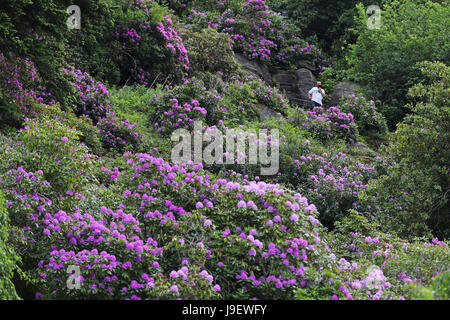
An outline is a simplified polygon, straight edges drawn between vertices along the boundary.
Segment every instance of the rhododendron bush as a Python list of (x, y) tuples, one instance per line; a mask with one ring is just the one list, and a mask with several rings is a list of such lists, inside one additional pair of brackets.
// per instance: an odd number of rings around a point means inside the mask
[[(62, 193), (54, 203), (46, 197), (59, 192), (43, 178), (43, 172), (27, 172), (21, 167), (8, 171), (2, 178), (2, 186), (6, 191), (9, 206), (17, 212), (13, 223), (22, 225), (23, 242), (20, 246), (35, 253), (39, 260), (32, 272), (37, 272), (47, 292), (41, 292), (44, 296), (63, 297), (141, 298), (198, 297), (210, 298), (222, 294), (226, 297), (266, 297), (267, 289), (277, 296), (277, 289), (285, 287), (284, 295), (295, 290), (299, 281), (304, 287), (330, 258), (330, 250), (322, 236), (322, 231), (315, 207), (299, 194), (293, 194), (275, 185), (251, 182), (234, 182), (223, 179), (213, 180), (202, 170), (202, 166), (173, 166), (161, 159), (145, 154), (125, 153), (126, 168), (121, 171), (105, 170), (109, 206), (93, 207), (85, 195), (71, 190)], [(82, 290), (67, 292), (64, 276), (69, 265), (80, 266)], [(59, 208), (69, 201), (73, 206), (70, 214)], [(225, 287), (234, 278), (240, 280), (232, 287)], [(242, 290), (239, 284), (248, 286), (248, 290)]]

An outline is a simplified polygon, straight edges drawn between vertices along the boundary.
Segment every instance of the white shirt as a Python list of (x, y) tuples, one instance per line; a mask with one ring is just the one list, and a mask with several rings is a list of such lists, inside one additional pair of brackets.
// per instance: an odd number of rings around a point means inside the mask
[[(312, 101), (314, 101), (322, 105), (323, 96), (322, 95), (320, 92), (318, 87), (313, 87), (309, 92), (312, 96)], [(324, 95), (325, 93), (326, 92), (322, 89), (321, 89)]]

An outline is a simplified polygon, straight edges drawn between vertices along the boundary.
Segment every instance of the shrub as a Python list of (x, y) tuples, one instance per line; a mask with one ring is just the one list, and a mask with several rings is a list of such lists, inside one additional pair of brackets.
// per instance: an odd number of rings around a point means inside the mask
[(46, 180), (50, 182), (59, 192), (64, 192), (68, 190), (79, 191), (85, 187), (91, 173), (93, 157), (88, 152), (87, 147), (78, 143), (80, 132), (56, 120), (44, 119), (39, 119), (29, 120), (24, 123), (24, 128), (20, 130), (17, 138), (28, 152), (25, 152), (23, 161), (27, 170), (34, 171), (42, 170)]
[(441, 274), (437, 275), (429, 286), (425, 287), (420, 285), (416, 283), (412, 283), (408, 286), (411, 291), (412, 299), (425, 300), (448, 300), (450, 296), (450, 277), (449, 270)]
[(153, 1), (134, 1), (130, 7), (125, 7), (122, 13), (118, 15), (113, 34), (114, 39), (119, 42), (120, 48), (116, 54), (115, 62), (120, 74), (120, 85), (129, 84), (142, 84), (150, 87), (153, 83), (172, 81), (179, 81), (183, 79), (190, 66), (188, 54), (179, 32), (178, 24), (173, 16), (167, 14), (166, 8)]
[(43, 102), (58, 103), (53, 97), (51, 93), (46, 92), (45, 88), (42, 86), (43, 82), (33, 61), (19, 57), (13, 57), (9, 59), (0, 52), (0, 77), (2, 104), (2, 110), (0, 114), (6, 120), (12, 120), (12, 124), (23, 120), (24, 115), (31, 115), (31, 110), (34, 104)]
[[(319, 70), (330, 63), (323, 56), (320, 49), (297, 36), (300, 32), (298, 28), (278, 14), (271, 11), (264, 0), (249, 0), (244, 2), (238, 1), (226, 2), (221, 8), (215, 8), (210, 11), (203, 12), (193, 9), (192, 14), (187, 19), (196, 26), (194, 28), (217, 28), (218, 31), (229, 35), (233, 41), (233, 51), (241, 53), (251, 60), (261, 60), (275, 68), (282, 66), (291, 66), (297, 59), (307, 59), (314, 60), (318, 65)], [(200, 7), (204, 10), (209, 10), (207, 4)]]
[(350, 113), (354, 116), (354, 120), (358, 127), (358, 131), (362, 136), (375, 135), (381, 137), (385, 136), (387, 133), (387, 127), (386, 122), (383, 115), (381, 115), (376, 109), (374, 101), (368, 101), (364, 98), (362, 98), (355, 96), (346, 99), (340, 103), (339, 107), (343, 112)]
[(149, 122), (156, 127), (158, 131), (164, 134), (170, 133), (174, 130), (180, 128), (192, 129), (194, 120), (202, 120), (209, 125), (213, 125), (217, 123), (219, 119), (223, 118), (223, 112), (219, 107), (219, 101), (221, 97), (215, 91), (211, 91), (207, 89), (203, 81), (193, 78), (180, 85), (175, 87), (163, 93), (161, 97), (155, 96), (152, 100), (151, 106), (153, 113), (149, 115)]
[[(4, 55), (9, 59), (16, 59), (16, 57), (25, 57), (34, 63), (40, 75), (44, 81), (42, 85), (45, 86), (47, 91), (52, 93), (54, 98), (64, 104), (66, 94), (70, 87), (69, 83), (62, 77), (59, 71), (65, 61), (67, 49), (67, 38), (68, 30), (65, 21), (68, 15), (65, 13), (66, 6), (62, 5), (60, 1), (46, 0), (35, 2), (21, 0), (12, 2), (5, 2), (2, 8), (1, 16), (0, 41), (0, 46)], [(38, 92), (38, 87), (36, 86), (34, 91)]]
[[(28, 272), (39, 279), (39, 296), (46, 298), (121, 298), (130, 299), (153, 298), (246, 298), (287, 298), (292, 296), (299, 285), (303, 287), (318, 285), (315, 281), (322, 267), (331, 263), (330, 256), (314, 206), (309, 204), (306, 198), (270, 184), (229, 182), (223, 179), (214, 180), (198, 165), (193, 168), (185, 165), (173, 166), (160, 159), (144, 154), (133, 155), (126, 153), (123, 160), (127, 162), (121, 171), (105, 172), (110, 178), (109, 192), (99, 192), (108, 198), (109, 207), (82, 197), (78, 205), (69, 210), (58, 210), (58, 206), (44, 197), (51, 185), (42, 181), (42, 173), (33, 174), (20, 168), (9, 172), (8, 182), (17, 181), (17, 194), (7, 187), (12, 212), (18, 209), (23, 220), (15, 220), (15, 224), (22, 226), (24, 240), (37, 259), (34, 269)], [(81, 274), (79, 278), (80, 290), (67, 288), (67, 267), (78, 266)], [(22, 187), (35, 190), (36, 196), (31, 200), (16, 196), (24, 191)]]
[(282, 13), (301, 30), (301, 35), (307, 39), (316, 38), (320, 47), (329, 52), (337, 55), (342, 52), (342, 46), (347, 43), (354, 43), (356, 37), (350, 30), (356, 26), (353, 18), (357, 13), (355, 6), (361, 2), (366, 8), (370, 5), (381, 5), (381, 0), (345, 0), (341, 1), (325, 0), (281, 0), (273, 2), (272, 7), (275, 11)]
[(6, 203), (1, 192), (0, 193), (0, 262), (1, 260), (0, 269), (0, 299), (2, 300), (19, 299), (12, 281), (13, 274), (17, 267), (17, 263), (19, 262), (19, 258), (15, 252), (13, 247), (9, 243), (9, 220), (8, 215), (6, 209)]
[(86, 72), (84, 72), (71, 66), (71, 67), (62, 69), (62, 73), (66, 73), (71, 82), (76, 102), (75, 110), (74, 111), (76, 115), (87, 115), (93, 120), (95, 124), (108, 113), (110, 107), (108, 99), (109, 92), (103, 84), (95, 80)]
[(296, 166), (292, 173), (292, 179), (297, 182), (294, 185), (304, 194), (311, 198), (318, 207), (321, 221), (328, 227), (332, 227), (335, 222), (347, 214), (348, 209), (355, 208), (359, 193), (368, 187), (368, 182), (374, 175), (374, 168), (353, 160), (343, 153), (331, 154), (325, 153), (321, 154), (317, 154), (313, 150), (297, 158), (294, 162)]
[(323, 107), (314, 107), (312, 111), (308, 111), (300, 109), (293, 114), (290, 118), (291, 123), (312, 132), (315, 138), (325, 142), (335, 138), (346, 140), (344, 141), (356, 140), (357, 129), (358, 127), (354, 121), (354, 117), (352, 113), (347, 113), (343, 111), (338, 107), (330, 107), (326, 109)]
[(427, 86), (417, 85), (410, 90), (410, 94), (417, 102), (413, 105), (406, 106), (414, 112), (405, 118), (404, 122), (398, 126), (386, 151), (395, 163), (386, 174), (373, 181), (366, 194), (362, 194), (365, 203), (372, 207), (371, 212), (384, 222), (384, 226), (390, 230), (396, 230), (405, 237), (425, 234), (431, 230), (442, 236), (447, 236), (449, 232), (448, 217), (449, 213), (448, 204), (449, 177), (448, 173), (449, 163), (448, 150), (450, 126), (448, 100), (449, 68), (441, 63), (424, 62), (419, 65), (425, 75), (429, 77), (433, 83)]
[(99, 133), (100, 140), (102, 141), (103, 147), (110, 150), (114, 150), (120, 152), (125, 149), (134, 149), (138, 147), (142, 141), (142, 137), (140, 133), (136, 131), (137, 123), (131, 124), (129, 119), (122, 121), (111, 112), (105, 117), (100, 120), (97, 125)]
[(87, 146), (93, 154), (97, 154), (101, 153), (102, 147), (98, 132), (98, 128), (94, 126), (92, 120), (86, 115), (76, 116), (71, 110), (65, 111), (61, 110), (60, 105), (50, 105), (39, 103), (41, 104), (35, 104), (31, 110), (36, 117), (40, 119), (46, 119), (50, 121), (57, 121), (62, 123), (68, 127), (73, 128), (79, 132), (79, 141)]
[(205, 29), (200, 33), (185, 31), (181, 35), (187, 48), (191, 67), (190, 72), (195, 74), (201, 72), (209, 72), (214, 73), (219, 72), (228, 77), (237, 67), (233, 54), (232, 43), (228, 35), (218, 32), (212, 28)]
[[(432, 283), (435, 276), (447, 271), (449, 267), (449, 249), (448, 244), (435, 238), (431, 242), (424, 239), (408, 242), (390, 233), (384, 233), (380, 224), (373, 217), (362, 215), (352, 209), (349, 215), (336, 224), (335, 237), (330, 239), (331, 247), (336, 249), (336, 253), (345, 256), (347, 260), (357, 262), (366, 273), (377, 269), (382, 271), (382, 277), (372, 283), (369, 294), (372, 298), (383, 299), (389, 298), (389, 296), (400, 299), (410, 299), (414, 297), (407, 285), (414, 284), (421, 286), (428, 286)], [(364, 283), (351, 281), (350, 286), (364, 289)], [(353, 271), (347, 268), (348, 275), (352, 277)], [(385, 278), (384, 282), (389, 282), (383, 286), (379, 281)], [(380, 286), (375, 290), (374, 285)]]
[(362, 5), (358, 6), (359, 14), (359, 24), (358, 39), (356, 44), (350, 46), (351, 50), (347, 57), (349, 65), (348, 76), (355, 79), (359, 83), (366, 85), (369, 96), (375, 100), (381, 100), (379, 108), (386, 118), (390, 128), (394, 129), (396, 124), (401, 121), (408, 110), (403, 108), (406, 103), (408, 89), (421, 80), (419, 69), (415, 63), (426, 60), (438, 60), (448, 64), (450, 58), (449, 51), (445, 49), (448, 41), (446, 36), (449, 25), (449, 8), (443, 4), (431, 1), (421, 2), (407, 0), (384, 2), (382, 14), (382, 23), (379, 30), (369, 30), (366, 25), (367, 15)]

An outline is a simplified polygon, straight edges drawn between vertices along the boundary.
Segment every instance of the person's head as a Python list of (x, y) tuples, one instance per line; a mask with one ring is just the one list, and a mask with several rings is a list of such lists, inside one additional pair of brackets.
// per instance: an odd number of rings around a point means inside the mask
[(317, 83), (317, 87), (319, 87), (319, 89), (322, 85), (322, 84), (319, 80)]

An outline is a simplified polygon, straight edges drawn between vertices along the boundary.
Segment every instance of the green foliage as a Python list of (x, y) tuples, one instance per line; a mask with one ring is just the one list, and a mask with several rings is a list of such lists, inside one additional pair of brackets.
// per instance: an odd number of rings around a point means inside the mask
[(261, 80), (255, 78), (251, 76), (240, 81), (236, 81), (228, 83), (222, 94), (222, 98), (219, 102), (225, 113), (224, 117), (226, 125), (230, 127), (240, 125), (244, 121), (255, 121), (255, 119), (259, 119), (264, 109), (280, 114), (287, 114), (289, 107), (288, 101), (280, 92), (276, 87), (271, 87)]
[(105, 117), (100, 120), (97, 125), (99, 132), (99, 136), (105, 149), (113, 150), (117, 152), (121, 153), (126, 150), (131, 151), (136, 150), (142, 141), (140, 134), (136, 131), (137, 123), (130, 123), (129, 119), (121, 120), (112, 113)]
[(242, 120), (251, 120), (259, 117), (260, 113), (256, 105), (257, 101), (254, 91), (249, 83), (241, 83), (233, 82), (227, 87), (223, 98), (220, 102), (221, 107), (226, 111), (226, 124), (231, 127), (242, 123)]
[(377, 111), (375, 105), (374, 101), (368, 101), (364, 98), (354, 96), (344, 100), (340, 103), (339, 107), (343, 112), (350, 113), (354, 116), (354, 120), (358, 127), (358, 133), (364, 136), (368, 136), (385, 137), (387, 133), (387, 127), (386, 122), (384, 116)]
[(332, 52), (335, 54), (341, 54), (342, 47), (346, 42), (355, 42), (355, 35), (348, 31), (355, 25), (353, 17), (357, 14), (356, 4), (361, 3), (365, 6), (381, 4), (381, 0), (343, 0), (339, 1), (329, 0), (283, 0), (277, 1), (272, 5), (276, 11), (285, 13), (289, 19), (299, 27), (303, 36), (309, 38), (317, 40), (321, 48), (328, 52)]
[(7, 205), (2, 193), (0, 191), (0, 300), (4, 300), (19, 299), (12, 281), (13, 274), (17, 268), (17, 264), (20, 260), (14, 250), (9, 243), (9, 234), (10, 228), (8, 215), (6, 209)]
[(12, 55), (26, 57), (32, 60), (36, 65), (41, 75), (45, 80), (45, 86), (59, 101), (63, 102), (65, 95), (69, 88), (69, 84), (60, 74), (59, 69), (64, 63), (66, 56), (66, 37), (68, 30), (66, 23), (67, 14), (65, 10), (71, 3), (67, 1), (46, 0), (42, 1), (20, 0), (18, 1), (7, 1), (2, 4), (2, 11), (0, 15), (0, 47), (3, 53), (9, 57)]
[(32, 171), (42, 170), (46, 180), (50, 182), (56, 190), (63, 192), (70, 190), (74, 192), (79, 191), (86, 187), (86, 183), (91, 179), (90, 175), (92, 172), (92, 156), (88, 154), (87, 147), (78, 143), (80, 132), (64, 123), (54, 119), (44, 117), (24, 122), (24, 128), (20, 132), (17, 137), (28, 152), (24, 152), (22, 161), (26, 169)]
[(332, 140), (341, 139), (347, 142), (355, 140), (358, 130), (356, 123), (353, 120), (353, 115), (350, 113), (343, 112), (337, 107), (331, 107), (327, 109), (318, 105), (311, 110), (299, 109), (292, 113), (290, 120), (293, 124), (311, 132), (313, 137), (324, 143), (326, 143)]
[(151, 101), (150, 108), (153, 111), (147, 115), (148, 123), (156, 127), (156, 130), (164, 134), (171, 134), (175, 129), (180, 128), (188, 129), (193, 127), (193, 122), (197, 120), (201, 121), (210, 126), (217, 124), (219, 120), (223, 118), (223, 111), (218, 108), (220, 97), (215, 91), (208, 89), (203, 81), (195, 78), (192, 78), (183, 84), (163, 92), (161, 96), (154, 96)]
[(421, 80), (419, 69), (415, 63), (426, 60), (438, 60), (448, 64), (450, 61), (448, 37), (450, 8), (444, 4), (427, 1), (394, 0), (384, 3), (381, 14), (382, 20), (380, 29), (368, 29), (366, 24), (367, 16), (364, 6), (358, 5), (359, 19), (358, 39), (356, 44), (350, 46), (350, 51), (346, 58), (349, 65), (348, 76), (349, 77), (366, 86), (367, 93), (374, 100), (380, 100), (379, 110), (385, 115), (389, 125), (392, 130), (408, 111), (403, 106), (407, 103), (406, 96), (409, 88)]
[[(396, 288), (397, 294), (401, 294), (406, 299), (414, 299), (421, 295), (410, 288), (421, 288), (429, 286), (434, 287), (439, 293), (434, 298), (445, 297), (448, 280), (449, 261), (448, 245), (436, 238), (429, 242), (424, 239), (418, 239), (408, 242), (389, 232), (383, 232), (381, 224), (371, 217), (365, 216), (351, 210), (349, 215), (337, 223), (334, 232), (334, 239), (330, 241), (333, 248), (349, 261), (356, 261), (367, 266), (373, 265), (382, 267), (385, 276), (389, 278), (392, 288)], [(436, 285), (436, 275), (443, 273), (438, 280)]]
[[(367, 30), (365, 6), (381, 2), (365, 0), (356, 8), (356, 1), (280, 0), (229, 0), (222, 3), (207, 0), (115, 1), (110, 0), (80, 1), (82, 20), (81, 30), (69, 30), (66, 26), (68, 0), (19, 1), (5, 3), (0, 14), (0, 263), (0, 299), (35, 298), (56, 299), (344, 299), (449, 299), (449, 245), (434, 236), (450, 237), (449, 186), (450, 150), (449, 67), (439, 62), (414, 63), (425, 58), (447, 61), (449, 57), (446, 35), (448, 9), (439, 1), (385, 0), (382, 30)], [(280, 155), (277, 174), (261, 177), (261, 164), (175, 164), (167, 162), (174, 144), (169, 135), (180, 127), (191, 131), (195, 120), (201, 120), (206, 127), (216, 126), (224, 134), (233, 128), (269, 134), (270, 144), (276, 143), (274, 129), (279, 131)], [(292, 108), (279, 90), (252, 76), (247, 76), (235, 65), (233, 50), (264, 63), (272, 70), (296, 70), (295, 61), (305, 58), (316, 64), (327, 93), (346, 76), (365, 84), (365, 96), (372, 96), (377, 103), (353, 96), (336, 106), (308, 110)], [(372, 139), (389, 140), (389, 145), (378, 150), (382, 156), (352, 157), (346, 154), (360, 138), (370, 143)], [(326, 51), (335, 51), (358, 38), (345, 59), (338, 60), (338, 67), (322, 69), (328, 62), (317, 47), (305, 41), (305, 36), (318, 40)], [(80, 290), (67, 290), (67, 266), (79, 265), (84, 278)], [(393, 126), (406, 110), (410, 112), (389, 137), (384, 113)], [(375, 275), (381, 282), (371, 288)], [(359, 19), (352, 19), (359, 9)]]
[(232, 42), (230, 38), (227, 34), (217, 32), (217, 31), (211, 28), (207, 28), (198, 33), (199, 32), (184, 31), (182, 35), (186, 47), (188, 51), (189, 59), (191, 67), (190, 71), (193, 76), (200, 72), (209, 72), (214, 73), (219, 72), (225, 76), (229, 76), (237, 67), (231, 46)]
[(37, 114), (39, 118), (62, 122), (68, 127), (77, 130), (79, 134), (79, 141), (87, 146), (93, 154), (100, 154), (102, 151), (102, 145), (98, 133), (98, 129), (93, 124), (92, 120), (86, 115), (77, 116), (71, 111), (62, 111), (60, 107), (56, 105), (39, 104), (35, 104), (32, 109), (32, 113)]
[(112, 111), (121, 118), (128, 119), (132, 122), (138, 123), (140, 127), (145, 127), (147, 123), (146, 118), (142, 116), (153, 112), (155, 111), (151, 107), (152, 103), (156, 97), (163, 95), (163, 88), (159, 85), (154, 88), (148, 88), (143, 85), (135, 85), (133, 86), (127, 86), (120, 88), (114, 88), (109, 91), (110, 93), (109, 98)]
[(447, 271), (435, 277), (432, 282), (428, 287), (424, 287), (419, 285), (415, 283), (410, 284), (408, 289), (412, 290), (411, 291), (412, 299), (425, 300), (450, 300), (450, 271)]
[(0, 88), (0, 130), (4, 132), (12, 128), (19, 128), (21, 124), (20, 118), (21, 120), (20, 108), (8, 92), (1, 87)]
[(449, 97), (449, 67), (441, 63), (424, 62), (417, 65), (426, 76), (430, 78), (433, 84), (425, 86), (421, 84), (417, 85), (410, 90), (410, 96), (417, 101), (412, 105), (406, 106), (414, 112), (406, 117), (405, 121), (399, 125), (386, 152), (397, 163), (392, 166), (387, 174), (372, 182), (364, 198), (365, 202), (372, 203), (377, 217), (383, 220), (385, 228), (398, 231), (404, 236), (419, 235), (431, 230), (440, 235), (448, 236), (450, 231), (449, 219), (448, 195), (450, 186), (449, 173), (450, 109), (448, 105)]

